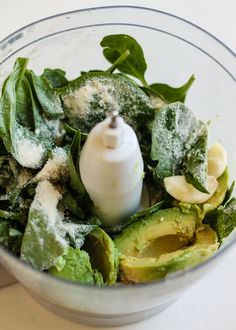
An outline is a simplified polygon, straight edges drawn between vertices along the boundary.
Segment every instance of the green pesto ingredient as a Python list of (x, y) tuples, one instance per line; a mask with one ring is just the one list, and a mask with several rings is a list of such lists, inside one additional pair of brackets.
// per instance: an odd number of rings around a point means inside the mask
[(105, 231), (100, 228), (97, 228), (89, 234), (86, 238), (84, 246), (82, 248), (88, 252), (93, 269), (97, 269), (101, 273), (103, 277), (104, 283), (110, 285), (115, 284), (117, 278), (119, 259), (118, 251), (115, 246), (113, 241), (108, 235)]
[(156, 280), (165, 277), (167, 274), (181, 270), (190, 269), (203, 262), (218, 250), (217, 234), (208, 225), (204, 225), (197, 230), (195, 238), (192, 244), (176, 250), (177, 251), (163, 253), (158, 257), (141, 258), (122, 255), (120, 261), (120, 276), (123, 283), (143, 283)]
[(96, 285), (103, 285), (103, 279), (101, 274), (97, 271), (92, 269), (88, 253), (79, 249), (74, 249), (69, 247), (65, 255), (60, 258), (55, 266), (49, 270), (50, 273), (58, 277), (69, 280), (85, 284)]
[(176, 102), (169, 105), (165, 106), (157, 112), (153, 123), (152, 132), (152, 138), (151, 157), (153, 161), (158, 161), (154, 173), (155, 177), (158, 182), (162, 181), (165, 177), (177, 175), (184, 173), (187, 181), (200, 191), (207, 192), (206, 186), (207, 178), (207, 136), (208, 134), (206, 125), (196, 119), (190, 109), (180, 102)]
[(181, 246), (186, 244), (192, 240), (196, 228), (197, 218), (195, 212), (184, 214), (177, 208), (172, 208), (158, 211), (133, 223), (123, 230), (121, 234), (116, 237), (114, 241), (116, 246), (122, 255), (137, 257), (141, 255), (150, 255), (151, 251), (157, 251), (154, 253), (159, 253), (157, 249), (161, 248), (158, 242), (160, 238), (166, 237), (175, 237), (177, 242), (172, 246)]

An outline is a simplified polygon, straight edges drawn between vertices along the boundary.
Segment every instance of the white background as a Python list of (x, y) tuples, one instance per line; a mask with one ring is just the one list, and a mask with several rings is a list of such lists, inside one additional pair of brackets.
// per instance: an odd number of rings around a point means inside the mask
[[(101, 5), (130, 4), (151, 7), (171, 13), (186, 19), (200, 26), (216, 36), (236, 53), (236, 0), (219, 1), (215, 0), (200, 0), (196, 1), (182, 0), (171, 0), (155, 1), (149, 0), (137, 1), (131, 0), (127, 1), (91, 0), (42, 0), (38, 1), (32, 0), (0, 0), (0, 40), (19, 28), (38, 19), (66, 11)], [(137, 324), (119, 328), (116, 330), (125, 329), (143, 329), (147, 330), (151, 329), (166, 330), (178, 329), (199, 330), (211, 329), (218, 330), (236, 330), (236, 246), (215, 270), (179, 299), (176, 303), (160, 314), (150, 319)], [(20, 285), (18, 284), (0, 290), (0, 330), (68, 330), (95, 329), (95, 328), (72, 323), (55, 316), (38, 305), (24, 290)]]

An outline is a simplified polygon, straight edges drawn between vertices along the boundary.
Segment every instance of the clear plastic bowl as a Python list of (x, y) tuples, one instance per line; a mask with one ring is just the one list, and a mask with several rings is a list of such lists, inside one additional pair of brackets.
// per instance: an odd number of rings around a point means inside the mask
[[(202, 29), (178, 17), (162, 12), (151, 9), (127, 6), (115, 6), (89, 9), (66, 13), (42, 20), (25, 27), (12, 34), (0, 43), (0, 86), (10, 72), (17, 56), (30, 57), (30, 67), (39, 73), (46, 67), (62, 68), (67, 71), (69, 77), (73, 78), (79, 75), (80, 70), (108, 68), (108, 63), (104, 60), (99, 42), (105, 35), (119, 33), (131, 34), (143, 47), (148, 65), (147, 82), (165, 82), (176, 86), (180, 85), (188, 79), (193, 72), (196, 77), (196, 81), (189, 92), (186, 103), (190, 106), (198, 117), (205, 121), (212, 120), (210, 142), (221, 141), (228, 153), (231, 179), (235, 179), (236, 157), (236, 137), (235, 133), (236, 111), (236, 61), (235, 54), (217, 39)], [(120, 325), (134, 322), (148, 317), (162, 310), (171, 303), (189, 287), (215, 267), (225, 255), (235, 241), (233, 237), (213, 258), (193, 269), (173, 274), (163, 280), (143, 285), (134, 285), (107, 287), (93, 287), (64, 281), (33, 269), (22, 262), (4, 250), (0, 248), (0, 259), (2, 263), (29, 292), (39, 301), (53, 311), (62, 316), (79, 322), (103, 326)]]

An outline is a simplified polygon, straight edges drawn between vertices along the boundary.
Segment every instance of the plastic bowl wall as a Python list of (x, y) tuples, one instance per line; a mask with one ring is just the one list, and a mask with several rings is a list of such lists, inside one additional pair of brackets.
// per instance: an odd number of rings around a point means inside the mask
[[(177, 86), (183, 84), (194, 72), (196, 80), (190, 90), (186, 102), (192, 109), (198, 117), (205, 121), (211, 120), (210, 144), (219, 140), (225, 147), (229, 156), (229, 166), (231, 174), (231, 179), (235, 179), (236, 157), (236, 137), (235, 133), (236, 113), (236, 59), (234, 54), (224, 45), (208, 33), (186, 21), (172, 15), (150, 9), (126, 6), (97, 8), (67, 13), (49, 18), (32, 24), (14, 33), (0, 43), (0, 86), (10, 72), (16, 57), (30, 57), (30, 67), (39, 73), (46, 67), (63, 68), (70, 78), (78, 76), (81, 70), (98, 69), (106, 69), (109, 65), (102, 56), (102, 48), (98, 45), (104, 36), (110, 34), (128, 34), (136, 38), (143, 48), (148, 66), (146, 80), (151, 83), (156, 82), (164, 82)], [(153, 315), (167, 306), (197, 280), (206, 275), (224, 256), (234, 242), (233, 237), (228, 245), (223, 248), (210, 260), (194, 269), (172, 275), (164, 280), (143, 285), (132, 285), (112, 287), (93, 287), (67, 282), (37, 271), (26, 265), (2, 249), (0, 251), (0, 259), (4, 266), (42, 303), (55, 312), (72, 320), (98, 325), (119, 325), (134, 322)]]

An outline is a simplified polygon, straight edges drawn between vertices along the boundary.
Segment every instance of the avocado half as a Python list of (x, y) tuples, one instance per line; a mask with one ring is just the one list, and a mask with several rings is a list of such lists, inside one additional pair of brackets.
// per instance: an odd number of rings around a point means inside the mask
[(102, 275), (104, 283), (108, 285), (112, 285), (115, 284), (117, 278), (119, 262), (119, 253), (112, 240), (106, 232), (100, 228), (97, 228), (91, 232), (86, 238), (83, 248), (89, 255), (92, 268), (98, 270)]
[(193, 267), (209, 258), (217, 250), (219, 246), (216, 233), (207, 225), (202, 225), (197, 229), (196, 227), (199, 220), (195, 212), (184, 214), (180, 209), (172, 208), (158, 211), (149, 217), (143, 219), (127, 227), (115, 240), (115, 244), (120, 252), (120, 263), (119, 274), (120, 280), (124, 283), (142, 283), (158, 279), (165, 277), (168, 273)]
[(158, 258), (137, 258), (126, 256), (122, 256), (120, 262), (120, 273), (122, 282), (142, 283), (147, 282), (165, 277), (168, 273), (180, 270), (191, 268), (203, 262), (211, 256), (211, 255), (217, 251), (219, 244), (217, 241), (217, 234), (207, 225), (203, 225), (197, 232), (193, 245), (178, 250), (171, 253), (164, 253)]

